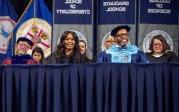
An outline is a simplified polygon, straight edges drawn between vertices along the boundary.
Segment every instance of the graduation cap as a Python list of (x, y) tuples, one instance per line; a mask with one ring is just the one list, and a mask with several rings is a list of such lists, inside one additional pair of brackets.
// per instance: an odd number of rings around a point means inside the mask
[(130, 27), (128, 25), (124, 25), (122, 26), (118, 26), (114, 28), (111, 32), (111, 36), (115, 36), (118, 31), (122, 29), (126, 29), (128, 33), (130, 31)]
[(33, 42), (29, 39), (26, 37), (19, 37), (17, 41), (18, 44), (20, 40), (21, 41), (25, 41), (31, 46), (33, 46)]

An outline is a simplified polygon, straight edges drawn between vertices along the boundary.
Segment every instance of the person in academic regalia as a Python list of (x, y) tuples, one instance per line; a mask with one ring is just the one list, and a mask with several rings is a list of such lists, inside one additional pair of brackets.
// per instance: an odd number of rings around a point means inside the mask
[(33, 44), (31, 40), (30, 40), (26, 37), (19, 37), (16, 43), (16, 55), (13, 56), (4, 60), (3, 63), (4, 64), (27, 64), (27, 61), (31, 59), (33, 58), (28, 54), (27, 53), (27, 52), (31, 47)]
[(124, 26), (118, 26), (111, 31), (111, 36), (115, 37), (114, 38), (114, 43), (111, 47), (104, 51), (100, 52), (100, 53), (97, 58), (96, 63), (135, 63), (137, 62), (148, 63), (148, 61), (143, 51), (142, 51), (137, 47), (135, 45), (131, 45), (127, 42), (129, 42), (129, 35), (130, 27), (126, 25), (122, 25)]
[(52, 53), (49, 57), (45, 58), (42, 63), (45, 64), (61, 64), (78, 63), (88, 63), (88, 62), (85, 57), (85, 56), (80, 53), (79, 41), (78, 37), (76, 33), (72, 31), (66, 31), (61, 35), (59, 45), (58, 43), (56, 51)]

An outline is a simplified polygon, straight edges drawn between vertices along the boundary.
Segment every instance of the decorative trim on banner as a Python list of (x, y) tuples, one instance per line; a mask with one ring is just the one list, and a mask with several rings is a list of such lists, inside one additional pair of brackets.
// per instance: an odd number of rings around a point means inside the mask
[(11, 37), (12, 39), (12, 34), (14, 26), (15, 26), (15, 22), (8, 16), (0, 16), (0, 53), (5, 54), (6, 54)]
[[(31, 40), (33, 42), (34, 46), (33, 45), (32, 49), (36, 46), (37, 46), (43, 49), (44, 53), (45, 58), (46, 57), (50, 55), (51, 51), (51, 34), (52, 28), (51, 30), (51, 25), (44, 20), (42, 19), (36, 18), (32, 18), (26, 21), (20, 26), (18, 30), (17, 29), (16, 37), (21, 37), (24, 36)], [(18, 38), (16, 38), (17, 41)]]

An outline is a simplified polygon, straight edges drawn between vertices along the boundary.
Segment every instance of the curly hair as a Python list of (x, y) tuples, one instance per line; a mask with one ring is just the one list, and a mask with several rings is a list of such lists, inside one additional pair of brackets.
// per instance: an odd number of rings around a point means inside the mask
[(168, 50), (170, 50), (170, 46), (169, 45), (166, 41), (164, 37), (161, 35), (155, 35), (152, 39), (150, 44), (149, 47), (149, 51), (150, 49), (152, 54), (154, 52), (153, 49), (153, 44), (155, 39), (160, 40), (162, 42), (163, 46), (162, 54), (163, 53), (164, 53)]
[(64, 40), (66, 39), (69, 34), (71, 34), (73, 37), (75, 41), (75, 46), (74, 46), (72, 54), (69, 56), (73, 56), (71, 57), (76, 56), (78, 62), (79, 60), (80, 62), (80, 54), (79, 41), (78, 37), (76, 33), (72, 31), (66, 31), (61, 35), (59, 44), (57, 46), (56, 54), (57, 58), (61, 58), (66, 57), (65, 46)]

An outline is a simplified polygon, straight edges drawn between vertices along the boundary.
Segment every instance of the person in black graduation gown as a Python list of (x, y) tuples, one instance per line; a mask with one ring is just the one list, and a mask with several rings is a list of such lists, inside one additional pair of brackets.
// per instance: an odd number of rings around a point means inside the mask
[(87, 42), (86, 44), (85, 40), (79, 40), (80, 53), (85, 57), (87, 62), (90, 63), (92, 62), (92, 60), (88, 58), (87, 53)]
[(78, 37), (76, 33), (72, 31), (66, 31), (61, 35), (59, 45), (58, 43), (56, 51), (52, 53), (49, 57), (45, 58), (42, 63), (45, 64), (60, 64), (77, 63), (88, 63), (88, 60), (86, 60), (85, 56), (80, 53), (79, 42), (79, 41)]
[(151, 63), (160, 62), (176, 62), (177, 60), (177, 54), (176, 56), (175, 52), (171, 51), (170, 48), (169, 44), (166, 42), (165, 38), (161, 35), (156, 35), (152, 38), (149, 48), (150, 52), (147, 52), (146, 55), (148, 59)]

